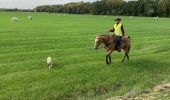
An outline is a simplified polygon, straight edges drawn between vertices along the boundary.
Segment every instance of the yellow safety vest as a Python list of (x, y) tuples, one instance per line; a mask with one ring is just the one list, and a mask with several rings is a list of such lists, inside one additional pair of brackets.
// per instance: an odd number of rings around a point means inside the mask
[(121, 28), (122, 24), (120, 22), (117, 26), (117, 24), (114, 25), (114, 32), (116, 36), (122, 36), (122, 33)]

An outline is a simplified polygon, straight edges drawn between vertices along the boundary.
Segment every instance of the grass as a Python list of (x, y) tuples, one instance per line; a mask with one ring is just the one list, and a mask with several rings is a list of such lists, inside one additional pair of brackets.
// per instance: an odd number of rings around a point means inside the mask
[[(105, 64), (105, 50), (101, 49), (97, 51), (93, 50), (94, 40), (96, 33), (103, 34), (114, 25), (114, 16), (106, 16), (108, 17), (100, 16), (76, 15), (69, 15), (63, 16), (62, 14), (38, 13), (27, 13), (5, 12), (0, 12), (0, 81), (0, 99), (29, 100), (43, 100), (41, 99), (52, 100), (54, 99), (59, 100), (67, 99), (86, 100), (104, 100), (110, 97), (118, 95), (122, 95), (131, 90), (141, 90), (150, 89), (157, 84), (170, 81), (170, 60), (170, 44), (169, 46), (170, 38), (170, 18), (164, 18), (154, 19), (150, 17), (135, 17), (131, 18), (122, 16), (122, 18), (125, 29), (127, 35), (131, 36), (132, 40), (132, 48), (130, 52), (130, 61), (126, 61), (122, 65), (120, 62), (123, 56), (123, 53), (114, 52), (112, 55), (113, 62), (109, 66)], [(49, 71), (46, 65), (46, 57), (51, 56), (54, 60), (55, 66)], [(15, 23), (10, 22), (10, 18), (14, 16), (18, 17), (19, 21)], [(33, 20), (28, 20), (27, 18), (30, 14), (33, 18)]]

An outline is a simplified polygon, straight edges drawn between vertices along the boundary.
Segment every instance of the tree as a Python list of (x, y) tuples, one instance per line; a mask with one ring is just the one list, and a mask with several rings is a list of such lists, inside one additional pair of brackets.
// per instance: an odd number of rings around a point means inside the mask
[(158, 12), (160, 16), (168, 16), (168, 12), (170, 11), (168, 11), (169, 5), (169, 0), (159, 0), (158, 5)]

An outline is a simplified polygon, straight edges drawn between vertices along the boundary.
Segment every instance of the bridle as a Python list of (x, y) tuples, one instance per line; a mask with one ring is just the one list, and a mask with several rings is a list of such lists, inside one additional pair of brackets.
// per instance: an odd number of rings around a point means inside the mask
[[(104, 44), (105, 44), (106, 47), (110, 45), (109, 41), (111, 40), (109, 38), (111, 37), (108, 35), (99, 35), (102, 36), (106, 36), (106, 40)], [(99, 46), (99, 48), (100, 48), (100, 47)], [(102, 47), (101, 46), (101, 48), (102, 48)]]

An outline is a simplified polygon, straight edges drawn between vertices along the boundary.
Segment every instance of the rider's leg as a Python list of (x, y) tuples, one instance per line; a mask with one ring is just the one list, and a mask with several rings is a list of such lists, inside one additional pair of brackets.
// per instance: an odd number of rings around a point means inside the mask
[(121, 50), (120, 44), (122, 43), (120, 43), (122, 39), (122, 37), (120, 36), (118, 36), (117, 43), (117, 49), (120, 50)]

